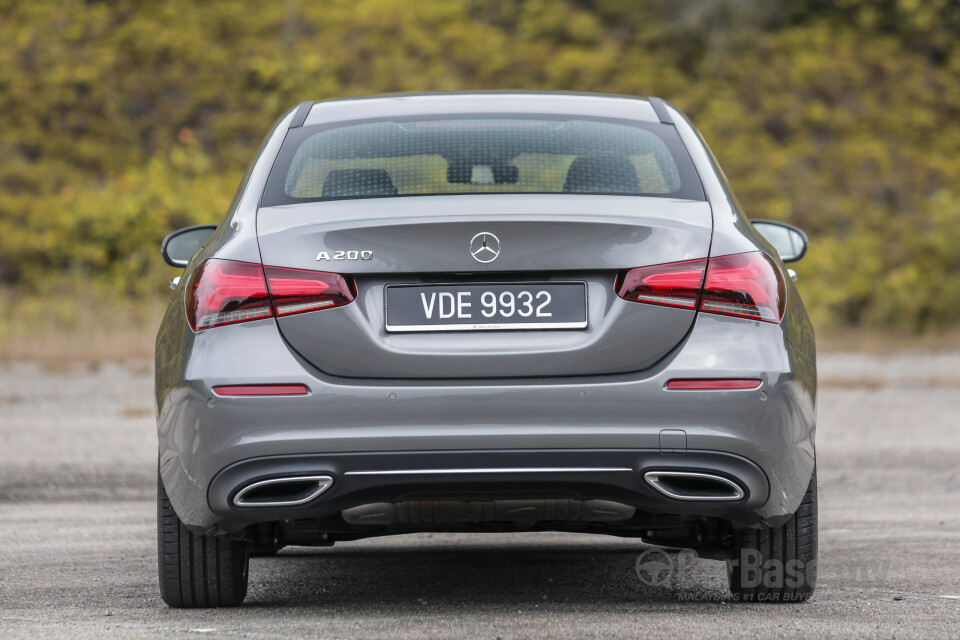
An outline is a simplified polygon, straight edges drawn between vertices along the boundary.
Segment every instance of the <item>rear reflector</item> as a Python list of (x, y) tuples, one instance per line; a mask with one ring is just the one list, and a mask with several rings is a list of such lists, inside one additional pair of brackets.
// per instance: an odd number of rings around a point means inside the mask
[(224, 325), (278, 316), (284, 316), (346, 305), (356, 298), (356, 289), (352, 278), (332, 273), (262, 266), (258, 264), (217, 259), (210, 259), (202, 264), (191, 274), (186, 287), (186, 315), (191, 328), (196, 331)]
[(761, 385), (761, 380), (755, 379), (674, 379), (667, 382), (667, 388), (671, 390), (720, 390), (753, 389), (757, 388)]
[(277, 396), (306, 395), (309, 390), (305, 385), (299, 384), (264, 384), (262, 385), (248, 385), (218, 386), (213, 389), (216, 394), (222, 396)]
[(688, 309), (778, 323), (782, 320), (785, 304), (785, 282), (781, 273), (771, 258), (759, 251), (636, 268), (619, 274), (615, 288), (620, 297), (630, 301)]

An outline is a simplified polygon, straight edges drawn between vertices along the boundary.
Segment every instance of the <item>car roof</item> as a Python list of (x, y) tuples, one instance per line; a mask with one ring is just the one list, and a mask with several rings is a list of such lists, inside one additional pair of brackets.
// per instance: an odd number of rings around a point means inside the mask
[(497, 91), (474, 91), (470, 92), (449, 92), (394, 94), (338, 99), (314, 103), (302, 125), (306, 126), (341, 121), (389, 117), (405, 117), (423, 115), (469, 114), (542, 114), (618, 118), (655, 122), (660, 121), (649, 100), (628, 96), (605, 94), (565, 92)]

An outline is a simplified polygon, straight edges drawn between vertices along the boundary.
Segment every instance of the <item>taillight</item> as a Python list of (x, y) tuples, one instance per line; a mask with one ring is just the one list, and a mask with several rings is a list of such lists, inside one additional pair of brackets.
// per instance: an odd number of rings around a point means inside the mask
[(620, 274), (616, 284), (617, 295), (627, 300), (652, 304), (692, 309), (697, 308), (701, 311), (779, 323), (783, 316), (785, 301), (785, 285), (782, 275), (771, 258), (759, 251), (703, 259), (636, 268)]
[(186, 314), (191, 327), (196, 331), (224, 325), (271, 317), (289, 315), (345, 305), (355, 299), (356, 291), (352, 281), (337, 274), (273, 267), (263, 267), (258, 264), (216, 259), (205, 261), (191, 276), (186, 286)]
[(269, 290), (278, 316), (283, 316), (346, 305), (355, 298), (356, 293), (352, 285), (352, 281), (348, 283), (344, 277), (336, 274), (276, 267), (264, 267)]
[(616, 288), (619, 297), (632, 301), (692, 309), (696, 308), (702, 285), (704, 273), (707, 263), (706, 259), (695, 260), (636, 268), (620, 274), (617, 281)]
[(223, 325), (270, 317), (272, 311), (261, 267), (257, 264), (216, 259), (210, 259), (196, 269), (189, 279), (186, 290), (186, 310), (189, 323), (195, 331)]
[(761, 252), (753, 252), (710, 258), (700, 309), (707, 312), (779, 323), (783, 315), (785, 303), (785, 283), (779, 270), (771, 258)]

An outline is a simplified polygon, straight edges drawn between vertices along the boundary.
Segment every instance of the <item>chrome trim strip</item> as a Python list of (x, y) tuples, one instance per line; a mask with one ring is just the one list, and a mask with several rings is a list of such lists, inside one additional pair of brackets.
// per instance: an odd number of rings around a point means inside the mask
[[(269, 479), (256, 482), (246, 486), (235, 495), (233, 502), (235, 506), (244, 507), (260, 507), (295, 506), (307, 503), (326, 491), (333, 483), (333, 478), (325, 475), (319, 476), (297, 476)], [(261, 487), (276, 484), (296, 482), (304, 482), (313, 481), (317, 482), (317, 488), (307, 496), (301, 499), (289, 501), (257, 502), (243, 502), (243, 496), (252, 490)]]
[(323, 300), (325, 301), (310, 302), (278, 306), (276, 311), (280, 314), (290, 314), (301, 311), (326, 308), (336, 303), (331, 300)]
[[(736, 501), (745, 498), (745, 492), (739, 484), (722, 476), (707, 473), (672, 471), (649, 471), (644, 474), (644, 480), (650, 485), (665, 496), (678, 500), (693, 501)], [(680, 477), (704, 479), (721, 483), (731, 488), (734, 494), (728, 496), (703, 496), (678, 494), (660, 484), (661, 478)]]
[(345, 475), (369, 476), (374, 475), (427, 475), (450, 474), (486, 474), (509, 473), (563, 473), (567, 472), (582, 473), (607, 472), (632, 472), (633, 468), (619, 467), (552, 467), (538, 468), (532, 467), (530, 468), (471, 468), (449, 469), (413, 469), (393, 470), (347, 471)]

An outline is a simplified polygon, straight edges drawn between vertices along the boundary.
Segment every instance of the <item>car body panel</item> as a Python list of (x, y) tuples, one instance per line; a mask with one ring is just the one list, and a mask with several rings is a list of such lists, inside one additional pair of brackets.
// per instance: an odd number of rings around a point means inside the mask
[[(814, 465), (814, 397), (809, 362), (786, 340), (779, 325), (699, 314), (694, 328), (683, 344), (661, 363), (639, 374), (574, 379), (486, 381), (353, 380), (324, 375), (286, 346), (273, 320), (264, 320), (198, 333), (183, 358), (158, 372), (159, 429), (161, 444), (161, 473), (170, 498), (187, 524), (208, 531), (221, 519), (206, 504), (206, 491), (216, 472), (238, 461), (263, 456), (368, 451), (415, 451), (523, 449), (658, 449), (662, 429), (683, 429), (689, 450), (729, 452), (757, 463), (769, 479), (771, 499), (755, 513), (766, 519), (794, 511), (802, 497)], [(312, 390), (309, 396), (269, 398), (218, 398), (211, 388), (220, 384), (304, 383)], [(759, 389), (733, 392), (666, 391), (667, 379), (705, 376), (762, 379)], [(252, 368), (249, 353), (261, 354)]]
[[(474, 194), (462, 195), (389, 198), (374, 201), (359, 199), (261, 208), (257, 221), (260, 250), (264, 264), (306, 269), (338, 271), (346, 273), (490, 273), (512, 271), (613, 270), (706, 257), (710, 248), (711, 224), (710, 206), (705, 202), (631, 196), (607, 196), (556, 194)], [(497, 235), (501, 244), (501, 254), (488, 263), (478, 263), (469, 252), (470, 239), (482, 230)], [(372, 259), (333, 260), (336, 250), (371, 250)], [(331, 259), (316, 259), (320, 252), (328, 253)]]
[[(693, 310), (634, 304), (618, 298), (613, 291), (616, 272), (630, 268), (707, 257), (710, 244), (710, 211), (708, 203), (636, 197), (540, 195), (469, 195), (385, 199), (373, 207), (363, 199), (261, 209), (258, 221), (261, 255), (265, 265), (349, 273), (356, 277), (358, 296), (354, 305), (279, 318), (279, 328), (290, 345), (324, 372), (339, 376), (393, 378), (471, 378), (584, 375), (620, 373), (643, 369), (660, 359), (686, 335), (696, 314)], [(504, 331), (390, 334), (384, 328), (384, 288), (389, 284), (586, 281), (588, 322), (585, 331)], [(500, 240), (500, 256), (487, 264), (476, 262), (469, 251), (469, 240), (482, 231), (492, 233)], [(339, 250), (370, 251), (371, 259), (333, 260)], [(584, 212), (599, 210), (605, 214), (584, 216)]]
[(502, 114), (506, 113), (555, 114), (592, 117), (623, 118), (655, 123), (659, 121), (649, 102), (631, 97), (580, 93), (479, 91), (475, 92), (400, 94), (325, 101), (314, 104), (302, 126), (309, 126), (332, 122), (378, 118), (387, 115), (398, 118), (428, 114), (434, 115), (476, 113)]

